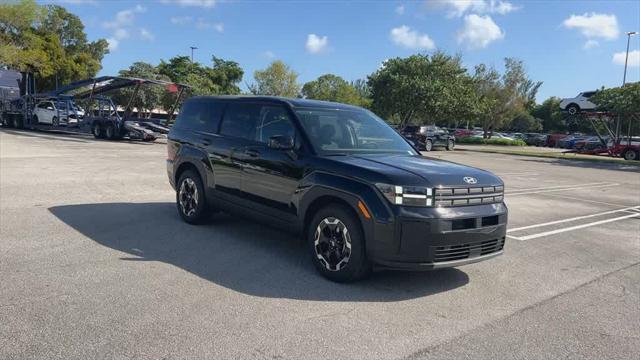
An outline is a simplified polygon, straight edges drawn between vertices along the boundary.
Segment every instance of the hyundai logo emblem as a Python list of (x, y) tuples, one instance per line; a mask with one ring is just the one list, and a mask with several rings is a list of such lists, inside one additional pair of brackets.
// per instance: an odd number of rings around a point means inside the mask
[(469, 184), (475, 184), (477, 183), (477, 179), (473, 177), (465, 177), (463, 178), (464, 182), (465, 182)]

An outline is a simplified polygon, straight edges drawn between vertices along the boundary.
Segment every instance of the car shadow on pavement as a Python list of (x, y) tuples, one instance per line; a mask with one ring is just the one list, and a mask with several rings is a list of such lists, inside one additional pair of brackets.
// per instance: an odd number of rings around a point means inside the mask
[(381, 271), (360, 282), (348, 284), (334, 283), (323, 278), (315, 271), (302, 241), (297, 240), (296, 236), (247, 220), (224, 214), (216, 214), (209, 225), (193, 226), (181, 221), (173, 203), (109, 203), (56, 206), (49, 209), (52, 214), (88, 238), (104, 246), (123, 252), (122, 261), (158, 261), (176, 266), (202, 278), (235, 291), (255, 296), (325, 301), (375, 301), (384, 302), (404, 300), (431, 295), (464, 286), (469, 280), (467, 274), (457, 269), (445, 269), (428, 272), (409, 272)]

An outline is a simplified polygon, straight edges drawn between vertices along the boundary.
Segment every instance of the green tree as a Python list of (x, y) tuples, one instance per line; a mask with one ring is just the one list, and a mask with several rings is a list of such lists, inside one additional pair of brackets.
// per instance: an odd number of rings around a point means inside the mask
[[(152, 110), (156, 109), (162, 106), (165, 110), (169, 110), (163, 104), (165, 89), (159, 86), (151, 84), (145, 84), (140, 87), (134, 97), (135, 88), (125, 88), (119, 89), (113, 97), (114, 101), (120, 105), (125, 106), (132, 100), (131, 106), (137, 108), (139, 117), (144, 117), (149, 118), (152, 114)], [(134, 62), (128, 69), (119, 71), (119, 76), (128, 77), (150, 79), (169, 81), (169, 78), (159, 73), (157, 69), (153, 65), (143, 62)]]
[(589, 100), (598, 105), (598, 110), (612, 112), (620, 114), (640, 113), (640, 82), (636, 82), (634, 83), (627, 84), (623, 87), (618, 87), (600, 90)]
[(560, 106), (561, 99), (557, 97), (550, 97), (541, 104), (535, 106), (531, 113), (533, 117), (541, 119), (543, 130), (550, 132), (565, 132), (567, 128)]
[(421, 124), (434, 123), (442, 125), (448, 125), (454, 123), (459, 119), (471, 116), (475, 113), (474, 102), (474, 91), (471, 80), (462, 66), (460, 56), (448, 56), (440, 51), (430, 56), (419, 54), (404, 58), (395, 58), (386, 61), (381, 68), (368, 77), (368, 83), (371, 93), (373, 110), (382, 116), (402, 126), (414, 122)]
[(509, 128), (514, 131), (519, 132), (534, 132), (542, 130), (542, 120), (534, 117), (528, 112), (520, 112), (511, 122)]
[(260, 71), (260, 70), (254, 72), (254, 84), (249, 85), (249, 91), (255, 95), (267, 95), (274, 96), (295, 97), (299, 96), (300, 90), (300, 86), (297, 82), (298, 74), (294, 71), (286, 64), (279, 60), (275, 60), (265, 69)]
[(101, 68), (101, 60), (108, 51), (106, 40), (102, 39), (92, 42), (88, 42), (84, 31), (84, 27), (79, 18), (57, 5), (40, 6), (32, 0), (17, 1), (0, 4), (0, 63), (14, 69), (34, 73), (36, 77), (39, 92), (74, 81), (94, 76)]
[(503, 127), (519, 114), (531, 108), (535, 102), (535, 96), (542, 83), (534, 82), (528, 78), (522, 61), (505, 58), (505, 72), (501, 76), (494, 68), (488, 68), (483, 64), (476, 66), (473, 79), (476, 91), (477, 118), (482, 125), (485, 137), (491, 137), (493, 130)]
[(172, 81), (178, 83), (184, 83), (192, 86), (192, 93), (195, 95), (210, 95), (227, 94), (231, 95), (240, 93), (240, 89), (238, 85), (243, 76), (244, 72), (237, 62), (229, 61), (213, 56), (212, 59), (213, 67), (207, 67), (197, 62), (191, 63), (190, 58), (186, 56), (178, 56), (171, 58), (167, 63), (162, 59), (157, 68), (158, 73), (165, 76)]
[(324, 100), (351, 104), (359, 106), (366, 105), (367, 100), (361, 97), (353, 86), (339, 76), (332, 74), (326, 74), (319, 77), (318, 79), (305, 83), (301, 91), (303, 96), (310, 99)]

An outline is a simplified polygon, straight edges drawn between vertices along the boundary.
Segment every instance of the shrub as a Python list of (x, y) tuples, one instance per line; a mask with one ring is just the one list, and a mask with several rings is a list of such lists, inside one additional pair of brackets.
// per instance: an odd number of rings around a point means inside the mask
[(526, 146), (525, 142), (521, 140), (512, 140), (501, 138), (494, 138), (486, 139), (478, 137), (460, 137), (456, 139), (456, 143), (463, 144), (476, 144), (491, 145), (514, 146)]

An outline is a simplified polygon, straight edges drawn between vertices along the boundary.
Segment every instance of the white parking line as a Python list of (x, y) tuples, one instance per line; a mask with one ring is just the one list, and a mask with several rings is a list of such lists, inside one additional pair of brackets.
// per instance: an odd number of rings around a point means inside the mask
[(625, 204), (619, 204), (606, 202), (580, 198), (579, 197), (563, 195), (559, 194), (550, 194), (550, 196), (564, 198), (576, 201), (579, 201), (592, 203), (611, 206), (620, 207), (625, 206)]
[(564, 228), (530, 235), (519, 237), (508, 235), (508, 237), (516, 240), (523, 241), (565, 232), (584, 228), (603, 224), (617, 221), (635, 217), (640, 217), (640, 212), (632, 214), (614, 218), (603, 220), (585, 224)]
[[(578, 220), (601, 216), (604, 215), (611, 214), (619, 212), (628, 212), (640, 209), (640, 206), (633, 206), (635, 207), (630, 207), (598, 213), (570, 218), (554, 221), (538, 224), (532, 225), (516, 228), (508, 229), (507, 233), (519, 231), (533, 228), (547, 226), (561, 223), (570, 222)], [(633, 212), (637, 215), (638, 213)]]
[(590, 185), (574, 186), (555, 189), (542, 190), (532, 191), (523, 191), (525, 192), (518, 191), (511, 193), (508, 192), (504, 195), (510, 196), (514, 196), (531, 194), (544, 193), (561, 191), (586, 189), (599, 188), (616, 186), (620, 185), (617, 183), (606, 183), (608, 184), (595, 185), (597, 184)]
[(528, 191), (543, 190), (561, 188), (567, 188), (585, 186), (598, 185), (609, 184), (606, 182), (592, 182), (594, 183), (574, 184), (560, 185), (550, 186), (536, 187), (532, 188), (514, 189), (511, 191), (515, 192)]

